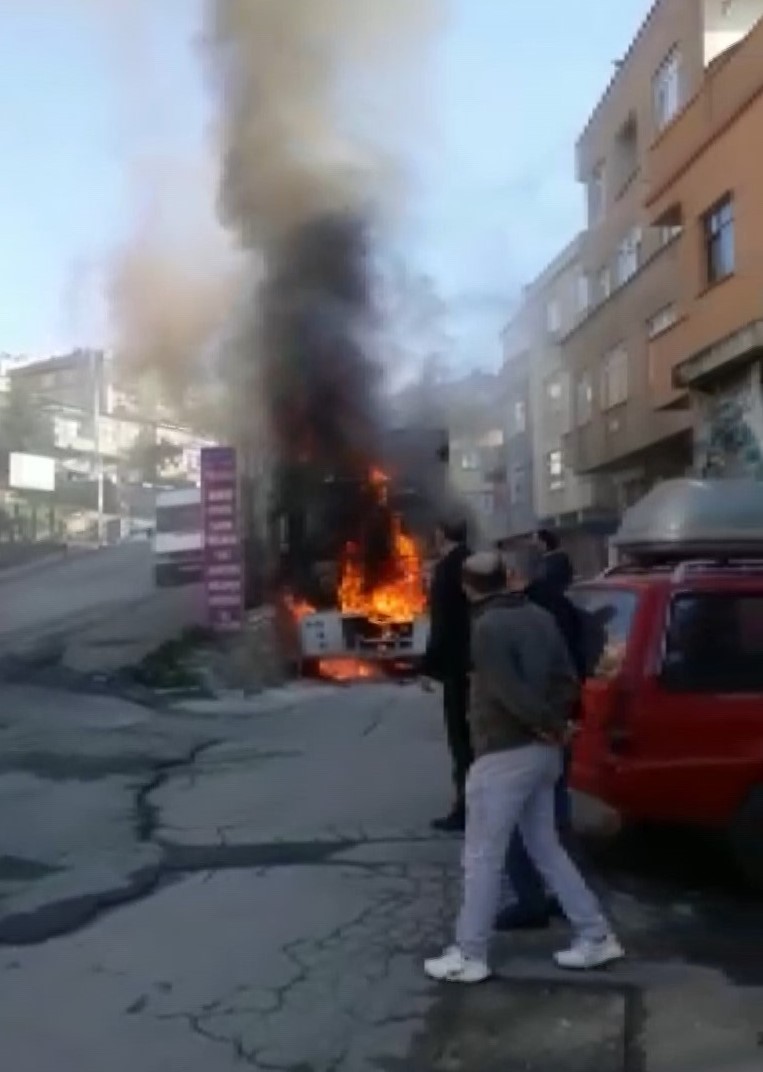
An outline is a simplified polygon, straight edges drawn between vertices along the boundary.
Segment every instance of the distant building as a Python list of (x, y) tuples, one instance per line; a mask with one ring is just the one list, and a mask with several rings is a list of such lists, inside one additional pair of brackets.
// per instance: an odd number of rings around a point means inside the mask
[(485, 543), (497, 539), (505, 533), (507, 513), (503, 385), (500, 375), (477, 370), (458, 378), (427, 378), (406, 388), (391, 400), (394, 419), (399, 425), (420, 428), (446, 428), (449, 438), (449, 483), (453, 497), (464, 505), (476, 529), (474, 542)]
[[(537, 527), (557, 531), (580, 574), (589, 575), (604, 567), (608, 559), (608, 541), (617, 524), (613, 484), (607, 476), (577, 474), (571, 464), (564, 440), (573, 430), (576, 404), (581, 412), (594, 404), (592, 388), (586, 381), (579, 386), (586, 396), (573, 400), (573, 378), (565, 360), (562, 340), (588, 312), (587, 282), (581, 270), (579, 258), (580, 240), (576, 239), (525, 289), (523, 311), (524, 343), (529, 371), (529, 397), (526, 419), (526, 433), (531, 443), (533, 512), (525, 511), (523, 521)], [(520, 456), (527, 456), (527, 441), (514, 439), (523, 445)]]
[(474, 543), (487, 543), (498, 539), (505, 531), (507, 514), (505, 448), (505, 423), (503, 419), (503, 383), (499, 374), (475, 371), (464, 377), (449, 381), (441, 387), (450, 437), (450, 485), (457, 499), (464, 503), (476, 528)]
[(100, 412), (107, 413), (112, 410), (114, 389), (113, 364), (106, 352), (96, 350), (76, 350), (68, 354), (56, 356), (20, 366), (10, 372), (11, 381), (42, 404), (51, 403), (93, 412), (97, 393)]
[(503, 535), (514, 538), (529, 536), (537, 527), (534, 487), (536, 459), (534, 449), (533, 412), (531, 402), (531, 381), (532, 335), (530, 319), (530, 308), (524, 299), (519, 309), (502, 333), (503, 365), (501, 373), (503, 413), (502, 417), (505, 430), (505, 461), (507, 473), (507, 513)]

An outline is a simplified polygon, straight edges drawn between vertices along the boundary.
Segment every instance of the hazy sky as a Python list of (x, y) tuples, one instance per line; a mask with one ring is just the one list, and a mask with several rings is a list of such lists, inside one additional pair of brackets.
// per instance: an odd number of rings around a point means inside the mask
[[(133, 225), (142, 173), (137, 161), (158, 155), (192, 162), (201, 158), (210, 110), (193, 36), (198, 26), (200, 0), (152, 0), (140, 33), (126, 22), (115, 27), (101, 13), (117, 0), (0, 0), (0, 351), (42, 353), (78, 344), (108, 342), (108, 324), (101, 292), (109, 253)], [(460, 362), (492, 364), (497, 353), (496, 332), (522, 285), (570, 239), (582, 222), (582, 196), (573, 177), (573, 143), (652, 0), (591, 0), (583, 7), (568, 0), (450, 0), (454, 13), (444, 41), (431, 98), (436, 130), (421, 156), (422, 179), (409, 206), (408, 246), (412, 264), (431, 273), (449, 308), (449, 331), (456, 341)]]

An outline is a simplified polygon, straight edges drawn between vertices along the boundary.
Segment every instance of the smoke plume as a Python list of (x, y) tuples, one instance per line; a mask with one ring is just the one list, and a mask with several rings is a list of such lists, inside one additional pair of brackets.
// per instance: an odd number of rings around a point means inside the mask
[(374, 457), (379, 426), (378, 397), (383, 363), (374, 345), (377, 323), (373, 273), (373, 239), (388, 220), (406, 187), (399, 132), (411, 130), (409, 118), (426, 77), (426, 48), (442, 16), (442, 2), (429, 0), (209, 0), (206, 36), (218, 99), (222, 165), (220, 192), (220, 216), (244, 250), (258, 252), (265, 275), (244, 326), (237, 357), (248, 369), (239, 379), (264, 405), (276, 457), (286, 466), (310, 460), (326, 473), (366, 471)]
[[(218, 166), (213, 147), (200, 129), (195, 145), (192, 129), (178, 130), (177, 107), (185, 88), (184, 73), (177, 61), (185, 59), (180, 29), (172, 46), (178, 50), (168, 57), (166, 32), (158, 19), (156, 0), (57, 0), (74, 17), (83, 17), (83, 28), (92, 31), (94, 44), (103, 54), (115, 103), (111, 134), (122, 168), (128, 195), (128, 224), (124, 235), (99, 260), (110, 334), (122, 381), (151, 403), (159, 396), (180, 412), (205, 392), (206, 356), (229, 316), (240, 286), (240, 275), (231, 240), (217, 219), (216, 196)], [(200, 29), (191, 19), (185, 30), (190, 48)], [(195, 59), (189, 52), (187, 76), (193, 76)]]
[[(230, 315), (241, 282), (236, 259), (210, 214), (213, 185), (199, 174), (200, 166), (195, 161), (156, 160), (134, 162), (132, 169), (135, 176), (135, 216), (127, 237), (114, 252), (108, 265), (107, 298), (116, 349), (123, 378), (156, 391), (179, 408), (203, 387), (207, 373), (204, 367), (205, 356)], [(209, 201), (202, 196), (206, 189)]]

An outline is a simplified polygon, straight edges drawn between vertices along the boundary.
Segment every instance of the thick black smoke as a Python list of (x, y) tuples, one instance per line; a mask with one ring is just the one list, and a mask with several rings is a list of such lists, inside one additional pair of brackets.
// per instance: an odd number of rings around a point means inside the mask
[(221, 152), (220, 215), (260, 275), (256, 299), (242, 317), (235, 356), (238, 410), (255, 429), (239, 428), (240, 437), (266, 443), (273, 479), (269, 506), (280, 522), (286, 521), (292, 564), (318, 559), (334, 549), (316, 543), (341, 542), (357, 530), (366, 503), (360, 485), (380, 456), (380, 391), (383, 360), (377, 360), (370, 240), (371, 224), (381, 229), (399, 204), (405, 183), (398, 135), (411, 131), (416, 99), (424, 99), (426, 52), (442, 22), (442, 0), (207, 0), (206, 38), (219, 101), (218, 124)]
[(374, 312), (367, 229), (364, 220), (352, 215), (329, 214), (301, 224), (279, 245), (268, 265), (268, 277), (261, 293), (262, 315), (261, 380), (272, 442), (280, 461), (288, 467), (305, 464), (329, 478), (364, 477), (379, 457), (379, 402), (380, 370), (370, 351)]

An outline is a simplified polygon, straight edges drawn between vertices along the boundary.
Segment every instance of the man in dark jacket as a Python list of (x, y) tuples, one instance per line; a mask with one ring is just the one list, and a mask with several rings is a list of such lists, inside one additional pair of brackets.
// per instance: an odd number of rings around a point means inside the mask
[(434, 571), (430, 591), (430, 635), (422, 666), (423, 676), (442, 683), (444, 719), (452, 762), (455, 797), (452, 809), (446, 816), (433, 822), (433, 828), (447, 832), (463, 831), (465, 821), (464, 797), (466, 777), (472, 761), (472, 750), (468, 721), (470, 608), (462, 586), (462, 568), (470, 553), (467, 543), (467, 525), (462, 519), (454, 518), (440, 522), (436, 535), (440, 557)]
[(535, 535), (535, 543), (541, 553), (541, 558), (534, 581), (549, 590), (562, 594), (569, 588), (574, 578), (574, 573), (571, 561), (566, 551), (561, 548), (558, 536), (553, 532), (547, 529), (539, 529)]

